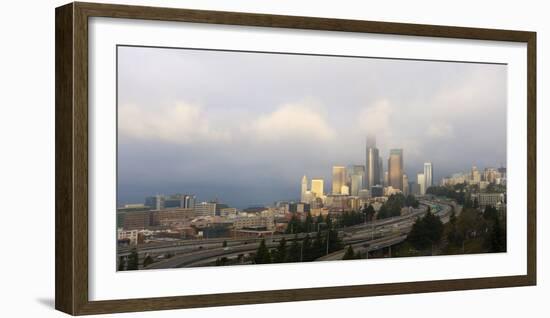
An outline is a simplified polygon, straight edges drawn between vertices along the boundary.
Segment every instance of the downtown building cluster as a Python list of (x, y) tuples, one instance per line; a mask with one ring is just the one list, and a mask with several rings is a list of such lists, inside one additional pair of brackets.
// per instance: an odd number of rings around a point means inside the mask
[(400, 193), (406, 196), (410, 194), (415, 195), (424, 195), (427, 189), (433, 185), (433, 166), (431, 162), (424, 162), (423, 171), (417, 174), (417, 182), (411, 181), (404, 170), (404, 160), (403, 149), (390, 149), (387, 161), (387, 169), (384, 171), (384, 160), (376, 144), (376, 138), (368, 135), (365, 150), (365, 165), (333, 166), (330, 191), (325, 192), (325, 181), (321, 178), (312, 178), (310, 184), (306, 174), (302, 178), (300, 203), (310, 205), (310, 209), (317, 209), (322, 206), (329, 212), (335, 211), (356, 210), (366, 204), (383, 201), (390, 195)]

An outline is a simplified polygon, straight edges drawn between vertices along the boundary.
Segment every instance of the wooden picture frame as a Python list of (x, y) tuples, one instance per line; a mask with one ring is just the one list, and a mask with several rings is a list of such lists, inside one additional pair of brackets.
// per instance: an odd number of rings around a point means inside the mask
[[(55, 309), (74, 315), (94, 314), (263, 303), (431, 292), (536, 285), (536, 32), (395, 23), (228, 12), (223, 12), (74, 2), (56, 9), (56, 84), (55, 88), (56, 102), (56, 203), (55, 236), (56, 252)], [(527, 43), (527, 146), (527, 225), (527, 275), (382, 284), (231, 293), (134, 299), (121, 299), (101, 301), (90, 301), (88, 295), (89, 278), (88, 267), (88, 109), (88, 23), (89, 17), (101, 17), (188, 22), (262, 27), (370, 33), (432, 37), (520, 42)]]

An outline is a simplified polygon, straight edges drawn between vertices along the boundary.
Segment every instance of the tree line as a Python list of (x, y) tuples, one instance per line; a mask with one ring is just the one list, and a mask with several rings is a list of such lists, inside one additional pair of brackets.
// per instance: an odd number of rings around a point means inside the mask
[(401, 193), (397, 193), (389, 196), (387, 201), (381, 206), (378, 212), (377, 217), (379, 219), (383, 219), (402, 215), (401, 214), (401, 208), (406, 207), (419, 208), (419, 203), (413, 195), (409, 195), (405, 196)]

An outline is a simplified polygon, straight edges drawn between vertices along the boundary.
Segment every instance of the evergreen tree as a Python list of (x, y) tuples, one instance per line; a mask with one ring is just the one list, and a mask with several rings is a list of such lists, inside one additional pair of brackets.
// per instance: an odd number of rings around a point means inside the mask
[(332, 229), (334, 225), (331, 217), (330, 214), (327, 214), (325, 219), (325, 223), (326, 223), (328, 229)]
[[(409, 194), (405, 199), (405, 206), (409, 207), (418, 208), (419, 204), (418, 200), (416, 200), (416, 199), (413, 195)], [(431, 189), (432, 187), (428, 188)]]
[(313, 218), (310, 212), (307, 212), (306, 218), (304, 224), (304, 228), (305, 232), (309, 232), (308, 233), (313, 231)]
[(408, 241), (418, 250), (423, 250), (432, 247), (440, 242), (443, 234), (444, 228), (443, 224), (438, 216), (434, 215), (429, 207), (426, 213), (423, 218), (417, 218), (407, 238)]
[(145, 258), (143, 262), (143, 267), (146, 267), (153, 263), (153, 258), (149, 255), (146, 257)]
[(377, 218), (380, 219), (384, 219), (389, 217), (389, 214), (387, 206), (384, 203), (380, 208), (378, 212)]
[(288, 255), (288, 261), (291, 262), (300, 262), (301, 245), (299, 244), (297, 235), (296, 235), (293, 240), (292, 243), (289, 248)]
[(255, 258), (254, 260), (256, 264), (268, 264), (272, 262), (270, 252), (267, 247), (264, 239), (263, 238), (256, 252)]
[(275, 263), (282, 263), (286, 261), (287, 259), (287, 254), (286, 239), (283, 237), (280, 241), (278, 246), (274, 254), (273, 261)]
[(351, 245), (348, 245), (348, 248), (347, 248), (345, 253), (342, 259), (345, 260), (357, 259), (353, 249)]
[(308, 233), (302, 241), (302, 245), (303, 249), (302, 254), (302, 261), (311, 261), (313, 260), (312, 245), (311, 239), (309, 235)]
[(450, 218), (449, 223), (449, 227), (450, 227), (449, 231), (447, 235), (447, 239), (449, 243), (455, 246), (458, 246), (462, 244), (463, 240), (463, 236), (459, 233), (457, 225), (457, 220), (456, 215), (453, 207)]
[(227, 257), (220, 257), (222, 258), (217, 258), (215, 264), (217, 266), (223, 266), (227, 265), (228, 261), (229, 261)]
[(294, 213), (288, 223), (285, 233), (288, 234), (294, 234), (303, 232), (302, 223)]
[(486, 220), (494, 220), (498, 218), (498, 210), (494, 207), (489, 205), (485, 207), (483, 214), (483, 218)]
[(317, 217), (316, 222), (317, 226), (320, 226), (318, 225), (324, 223), (324, 220), (322, 215), (320, 213)]
[[(329, 243), (328, 241), (329, 251), (327, 252), (331, 253), (338, 250), (342, 249), (342, 242), (338, 235), (337, 231), (333, 229), (334, 230), (330, 230), (327, 232)], [(326, 254), (326, 250), (325, 252), (322, 254)]]
[(368, 204), (370, 205), (364, 207), (363, 210), (364, 215), (365, 213), (366, 220), (370, 222), (371, 221), (373, 220), (375, 213), (374, 206), (373, 208), (372, 204)]
[(123, 265), (125, 265), (125, 261), (123, 256), (119, 256), (118, 272), (119, 271), (123, 271), (125, 266)]
[(313, 242), (312, 249), (313, 258), (315, 259), (320, 257), (325, 254), (323, 252), (325, 245), (321, 231), (318, 231), (315, 238)]
[(464, 203), (464, 208), (467, 209), (472, 208), (474, 204), (473, 205), (473, 201), (469, 198), (465, 198)]
[(492, 226), (489, 237), (489, 252), (506, 252), (506, 237), (504, 233), (506, 231), (501, 227), (501, 223), (497, 215), (495, 215), (493, 221)]
[(128, 258), (127, 266), (127, 270), (137, 270), (138, 268), (138, 254), (136, 249), (134, 247), (131, 252)]

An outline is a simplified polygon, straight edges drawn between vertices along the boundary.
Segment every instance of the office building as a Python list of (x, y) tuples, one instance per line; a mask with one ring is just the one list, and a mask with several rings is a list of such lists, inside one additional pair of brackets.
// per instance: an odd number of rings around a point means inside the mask
[(146, 198), (145, 201), (145, 205), (150, 207), (151, 209), (155, 210), (159, 210), (164, 209), (164, 196), (162, 195), (154, 195), (156, 196), (151, 196)]
[(193, 218), (195, 215), (194, 209), (188, 208), (171, 208), (168, 209), (152, 211), (152, 220), (151, 224), (155, 226), (168, 226), (178, 224), (183, 224), (185, 220)]
[(124, 230), (138, 230), (145, 229), (149, 227), (151, 222), (151, 216), (150, 212), (125, 212), (122, 216), (122, 222), (123, 226), (122, 226)]
[(498, 207), (505, 203), (505, 197), (503, 193), (480, 193), (476, 195), (473, 195), (473, 198), (477, 198), (478, 199), (478, 203), (481, 208), (486, 208), (484, 207), (489, 206)]
[(185, 195), (183, 199), (184, 200), (182, 208), (186, 208), (190, 209), (194, 208), (196, 201), (196, 197), (193, 195)]
[(384, 187), (380, 186), (382, 185), (379, 185), (371, 187), (370, 191), (371, 197), (382, 197), (384, 194)]
[(390, 149), (390, 155), (388, 161), (388, 185), (396, 189), (403, 190), (403, 149)]
[(343, 195), (349, 195), (350, 193), (350, 189), (347, 185), (343, 185), (341, 188), (340, 194)]
[(409, 195), (409, 183), (408, 176), (405, 174), (403, 174), (403, 188), (402, 192), (405, 196)]
[(216, 212), (216, 203), (208, 202), (202, 202), (198, 204), (195, 204), (194, 210), (196, 216), (215, 216)]
[(306, 193), (308, 190), (308, 181), (306, 176), (304, 175), (301, 182), (301, 202), (306, 202), (305, 195), (306, 197)]
[(481, 174), (476, 166), (473, 166), (471, 170), (470, 183), (473, 184), (478, 184), (481, 180)]
[(342, 187), (347, 184), (346, 183), (346, 168), (343, 166), (333, 166), (332, 173), (332, 194), (342, 194)]
[(228, 207), (226, 208), (222, 208), (220, 211), (220, 216), (224, 217), (233, 215), (237, 215), (237, 209), (235, 208)]
[(432, 186), (433, 186), (433, 166), (431, 162), (427, 162), (425, 163), (424, 164), (424, 171), (425, 187), (426, 192), (428, 188)]
[(351, 179), (351, 195), (353, 196), (357, 196), (359, 195), (359, 191), (363, 189), (362, 185), (363, 183), (363, 174), (352, 174)]
[(310, 212), (310, 204), (304, 203), (290, 203), (289, 206), (289, 212), (294, 213), (305, 213)]
[(410, 182), (409, 183), (409, 193), (413, 195), (419, 195), (420, 193), (420, 187), (418, 183), (413, 181), (412, 181)]
[(485, 168), (484, 173), (484, 180), (489, 183), (496, 183), (497, 179), (499, 179), (501, 176), (497, 169), (493, 168)]
[(378, 169), (379, 179), (377, 184), (382, 185), (384, 185), (385, 179), (384, 180), (385, 176), (383, 166), (383, 159), (381, 155), (379, 158), (379, 164)]
[[(352, 176), (355, 175), (359, 175), (361, 176), (362, 182), (360, 186), (361, 187), (359, 190), (363, 189), (367, 187), (366, 172), (365, 166), (363, 165), (353, 165), (352, 170)], [(353, 180), (350, 180), (350, 184), (351, 182)]]
[(369, 189), (373, 186), (379, 184), (380, 177), (380, 173), (379, 152), (378, 148), (376, 148), (376, 141), (375, 136), (367, 136), (366, 149), (366, 162), (365, 166), (366, 170), (367, 186)]
[(323, 179), (318, 178), (314, 178), (311, 182), (311, 192), (318, 198), (322, 198), (324, 195), (324, 183)]
[(425, 190), (426, 192), (425, 184), (426, 186), (425, 177), (423, 173), (418, 173), (417, 176), (417, 183), (419, 187), (419, 193), (420, 195), (424, 195), (426, 194)]
[(138, 243), (138, 239), (139, 231), (137, 230), (125, 230), (121, 228), (117, 228), (117, 238), (119, 241), (126, 240), (128, 241), (130, 245), (135, 245)]
[(371, 191), (367, 189), (363, 189), (361, 190), (360, 190), (358, 195), (360, 199), (365, 201), (369, 199), (371, 196)]

